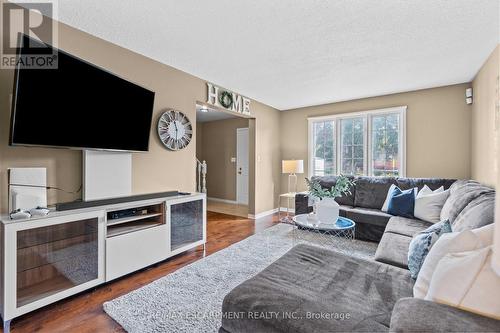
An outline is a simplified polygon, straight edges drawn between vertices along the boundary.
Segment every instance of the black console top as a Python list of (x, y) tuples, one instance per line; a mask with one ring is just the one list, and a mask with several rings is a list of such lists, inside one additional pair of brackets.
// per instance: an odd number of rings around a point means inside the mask
[(121, 197), (105, 199), (88, 201), (76, 201), (56, 204), (56, 211), (62, 211), (78, 209), (115, 204), (137, 201), (159, 198), (175, 196), (179, 195), (179, 191), (169, 191), (167, 192), (154, 193), (146, 194), (134, 195), (125, 197)]

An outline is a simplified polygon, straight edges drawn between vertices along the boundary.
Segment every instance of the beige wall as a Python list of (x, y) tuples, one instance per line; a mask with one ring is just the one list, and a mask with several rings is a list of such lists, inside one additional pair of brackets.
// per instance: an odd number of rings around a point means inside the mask
[(477, 74), (472, 83), (473, 89), (472, 124), (471, 151), (471, 172), (472, 178), (491, 186), (495, 186), (498, 167), (497, 158), (497, 128), (499, 119), (496, 113), (496, 105), (498, 102), (498, 90), (499, 62), (500, 52), (498, 46)]
[[(250, 134), (255, 133), (255, 147), (250, 146), (250, 154), (255, 148), (255, 175), (256, 183), (261, 184), (255, 191), (255, 206), (258, 212), (263, 212), (278, 207), (278, 198), (280, 193), (281, 161), (281, 157), (280, 134), (284, 129), (283, 125), (280, 120), (280, 112), (271, 112), (271, 108), (267, 106), (263, 106), (268, 112), (262, 112), (261, 116), (256, 118), (254, 124), (250, 123)], [(252, 203), (252, 190), (250, 185), (250, 203)], [(256, 129), (252, 132), (252, 124)]]
[[(237, 148), (237, 144), (236, 136), (237, 128), (249, 128), (249, 120), (244, 118), (236, 118), (223, 120), (206, 122), (201, 124), (202, 131), (201, 140), (201, 158), (207, 162), (208, 169), (207, 178), (207, 197), (236, 201), (236, 163), (231, 161), (232, 157), (236, 158)], [(197, 135), (201, 134), (198, 129)]]
[[(59, 23), (59, 47), (71, 53), (106, 69), (122, 77), (156, 92), (155, 99), (153, 125), (164, 108), (177, 108), (186, 114), (196, 124), (195, 106), (197, 101), (206, 102), (206, 85), (205, 81), (178, 70), (65, 25)], [(7, 168), (40, 166), (48, 168), (48, 184), (70, 190), (75, 190), (81, 185), (81, 152), (67, 150), (9, 147), (8, 142), (10, 103), (13, 81), (13, 71), (0, 69), (0, 212), (7, 211)], [(175, 152), (166, 150), (157, 138), (155, 124), (151, 129), (150, 151), (146, 153), (137, 153), (133, 155), (133, 193), (157, 192), (172, 189), (194, 191), (196, 182), (195, 173), (195, 163), (196, 139), (185, 149)], [(258, 199), (251, 202), (250, 212), (259, 212), (272, 209), (277, 201), (275, 188), (279, 188), (279, 145), (279, 111), (252, 100), (251, 112), (256, 121), (254, 149), (260, 153), (260, 160), (256, 159), (255, 182), (249, 186), (256, 191)], [(50, 192), (49, 203), (67, 201), (80, 197), (57, 192)], [(270, 139), (276, 140), (271, 145), (267, 144)]]
[[(470, 169), (470, 138), (471, 107), (465, 104), (465, 90), (471, 84), (460, 84), (451, 86), (350, 101), (303, 108), (281, 112), (280, 117), (282, 126), (280, 139), (283, 159), (303, 159), (305, 163), (305, 173), (299, 176), (298, 182), (300, 191), (306, 189), (304, 179), (307, 174), (308, 146), (308, 127), (307, 118), (311, 117), (407, 105), (407, 177), (428, 177), (469, 178), (471, 174)], [(287, 183), (285, 174), (281, 182), (281, 192), (286, 192)]]
[[(494, 240), (492, 265), (497, 274), (500, 275), (500, 203), (500, 191), (496, 191), (496, 196), (495, 219), (495, 229)], [(500, 181), (500, 168), (497, 166), (500, 165), (500, 154), (496, 153), (496, 158), (497, 167), (496, 174), (496, 179), (497, 185)], [(497, 60), (500, 65), (500, 44), (496, 49)], [(497, 130), (496, 135), (497, 139), (497, 143), (500, 142), (500, 131)], [(500, 91), (497, 94), (497, 103), (500, 107)], [(500, 78), (500, 67), (499, 65), (497, 76)], [(500, 110), (496, 109), (497, 115)], [(495, 120), (498, 122), (498, 119)]]

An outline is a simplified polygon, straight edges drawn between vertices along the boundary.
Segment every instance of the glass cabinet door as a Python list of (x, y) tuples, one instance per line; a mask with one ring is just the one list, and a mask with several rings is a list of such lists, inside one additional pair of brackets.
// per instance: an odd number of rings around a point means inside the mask
[(98, 279), (99, 261), (99, 248), (98, 233), (99, 217), (25, 230), (17, 231), (16, 250), (17, 271), (16, 282), (17, 287), (16, 294), (17, 307), (19, 307), (93, 280)]
[(203, 199), (192, 201), (179, 203), (170, 205), (171, 247), (172, 251), (198, 241), (203, 240), (204, 217), (203, 216)]

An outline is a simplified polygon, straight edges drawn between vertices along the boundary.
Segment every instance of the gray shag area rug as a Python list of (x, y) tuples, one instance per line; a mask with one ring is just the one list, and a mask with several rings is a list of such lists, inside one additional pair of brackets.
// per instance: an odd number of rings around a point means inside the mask
[[(226, 294), (241, 283), (257, 274), (300, 242), (314, 245), (318, 245), (314, 233), (306, 231), (294, 231), (290, 225), (279, 224), (247, 238), (227, 248), (208, 256), (134, 291), (108, 302), (103, 305), (105, 311), (129, 333), (161, 332), (217, 332), (220, 326), (222, 302)], [(362, 241), (351, 241), (341, 238), (337, 238), (327, 247), (331, 250), (357, 257), (372, 260), (378, 244)], [(299, 241), (294, 232), (300, 232)]]

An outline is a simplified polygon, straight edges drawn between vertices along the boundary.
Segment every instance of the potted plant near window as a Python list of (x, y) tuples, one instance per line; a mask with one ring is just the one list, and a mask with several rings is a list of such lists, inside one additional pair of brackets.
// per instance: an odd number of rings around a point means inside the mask
[(335, 200), (336, 197), (340, 197), (346, 194), (350, 194), (350, 188), (354, 185), (354, 181), (343, 175), (337, 176), (336, 184), (329, 189), (324, 189), (320, 184), (319, 180), (305, 178), (309, 189), (309, 195), (316, 199), (314, 205), (315, 218), (318, 223), (336, 223), (339, 215), (339, 205)]

